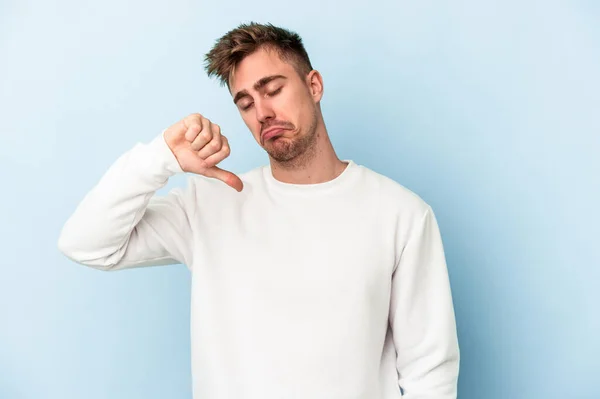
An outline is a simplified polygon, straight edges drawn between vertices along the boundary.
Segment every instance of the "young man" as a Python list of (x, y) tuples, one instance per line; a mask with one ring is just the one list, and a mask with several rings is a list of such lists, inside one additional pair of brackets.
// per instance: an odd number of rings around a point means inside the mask
[[(149, 144), (138, 144), (116, 161), (81, 203), (64, 226), (58, 245), (62, 252), (74, 261), (103, 271), (183, 262), (192, 272), (192, 315), (191, 326), (193, 389), (195, 399), (251, 398), (256, 399), (397, 399), (403, 396), (407, 399), (448, 399), (456, 397), (459, 355), (451, 292), (440, 233), (432, 209), (416, 195), (390, 179), (352, 161), (338, 159), (327, 133), (320, 105), (323, 92), (323, 77), (313, 69), (299, 35), (276, 26), (251, 23), (242, 25), (223, 36), (206, 56), (208, 76), (216, 76), (228, 87), (241, 116), (259, 145), (269, 154), (270, 164), (237, 176), (216, 166), (231, 153), (218, 125), (195, 113), (164, 130)], [(186, 189), (173, 189), (165, 196), (154, 195), (175, 173), (190, 172)]]

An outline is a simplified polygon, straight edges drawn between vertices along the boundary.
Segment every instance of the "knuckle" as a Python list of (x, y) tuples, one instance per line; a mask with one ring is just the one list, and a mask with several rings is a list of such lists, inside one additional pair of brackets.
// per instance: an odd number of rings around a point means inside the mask
[(229, 154), (230, 150), (230, 147), (228, 143), (227, 142), (223, 142), (221, 149), (223, 152)]
[(201, 119), (202, 119), (201, 115), (196, 113), (197, 114), (190, 114), (188, 117), (184, 118), (184, 123), (191, 127), (193, 125), (200, 125), (200, 127), (202, 122)]
[(209, 141), (212, 139), (212, 135), (209, 130), (204, 130), (201, 135), (204, 140)]

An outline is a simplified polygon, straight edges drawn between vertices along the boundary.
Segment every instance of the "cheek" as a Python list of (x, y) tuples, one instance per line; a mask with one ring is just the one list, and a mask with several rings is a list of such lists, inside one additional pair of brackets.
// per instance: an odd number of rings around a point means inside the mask
[(297, 126), (297, 125), (300, 120), (301, 110), (301, 106), (298, 98), (290, 95), (290, 96), (278, 98), (278, 101), (274, 105), (274, 111), (277, 119), (280, 120), (289, 122)]
[(292, 94), (282, 102), (282, 106), (281, 110), (287, 120), (293, 123), (299, 127), (298, 125), (305, 124), (310, 120), (314, 111), (311, 99), (305, 92), (298, 92)]
[(302, 103), (296, 108), (290, 111), (294, 113), (290, 115), (293, 120), (293, 123), (301, 130), (307, 129), (306, 127), (311, 121), (312, 112), (308, 104)]

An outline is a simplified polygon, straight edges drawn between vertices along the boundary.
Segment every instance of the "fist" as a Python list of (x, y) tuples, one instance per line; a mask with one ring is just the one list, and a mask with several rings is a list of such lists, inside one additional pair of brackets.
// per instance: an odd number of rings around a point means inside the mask
[(221, 134), (220, 127), (198, 113), (190, 115), (166, 129), (164, 133), (164, 139), (177, 160), (182, 170), (212, 178), (219, 179), (238, 191), (243, 190), (243, 184), (240, 178), (231, 172), (219, 168), (217, 164), (229, 156), (230, 150), (227, 138)]

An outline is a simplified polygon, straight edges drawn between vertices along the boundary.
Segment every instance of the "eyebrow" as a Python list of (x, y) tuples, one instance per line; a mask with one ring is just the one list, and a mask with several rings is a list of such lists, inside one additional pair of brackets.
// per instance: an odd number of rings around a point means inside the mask
[[(287, 79), (287, 77), (282, 75), (270, 75), (272, 76), (267, 76), (262, 78), (255, 83), (253, 87), (256, 91), (260, 90), (261, 89), (266, 85), (272, 81), (276, 79)], [(242, 98), (249, 95), (248, 91), (246, 90), (242, 90), (236, 94), (233, 100), (234, 104), (238, 104), (236, 103)]]

